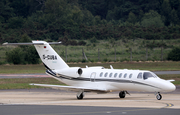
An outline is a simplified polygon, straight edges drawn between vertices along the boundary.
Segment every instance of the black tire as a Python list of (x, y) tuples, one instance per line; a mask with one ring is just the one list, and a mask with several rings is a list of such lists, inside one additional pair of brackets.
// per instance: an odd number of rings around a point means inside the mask
[(125, 98), (126, 94), (125, 91), (121, 91), (119, 94), (120, 99), (121, 98)]
[(77, 95), (77, 99), (81, 100), (81, 98), (82, 100), (84, 96), (82, 92), (78, 97)]
[(157, 94), (156, 96), (157, 100), (161, 100), (162, 99), (162, 95), (161, 94)]

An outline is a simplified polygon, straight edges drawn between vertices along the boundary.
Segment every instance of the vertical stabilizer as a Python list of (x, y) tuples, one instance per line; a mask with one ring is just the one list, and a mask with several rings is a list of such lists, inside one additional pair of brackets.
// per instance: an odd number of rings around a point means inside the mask
[[(40, 57), (46, 68), (53, 70), (58, 70), (66, 68), (70, 68), (69, 67), (64, 61), (48, 43), (44, 41), (31, 41), (33, 42), (36, 49)], [(43, 45), (40, 44), (42, 43)], [(41, 45), (38, 45), (39, 44)]]

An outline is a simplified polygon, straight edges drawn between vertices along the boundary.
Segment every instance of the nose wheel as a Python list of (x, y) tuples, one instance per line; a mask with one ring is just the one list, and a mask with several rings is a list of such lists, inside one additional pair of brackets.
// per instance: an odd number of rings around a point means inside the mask
[(161, 100), (162, 99), (162, 95), (158, 92), (156, 96), (157, 100)]

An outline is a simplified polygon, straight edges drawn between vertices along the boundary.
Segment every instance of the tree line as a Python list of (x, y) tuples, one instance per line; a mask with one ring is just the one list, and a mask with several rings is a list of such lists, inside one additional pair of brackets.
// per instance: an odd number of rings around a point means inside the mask
[(37, 40), (58, 41), (66, 38), (70, 39), (85, 40), (89, 39), (94, 38), (101, 40), (105, 40), (113, 38), (116, 40), (125, 38), (130, 39), (142, 38), (143, 39), (175, 39), (180, 38), (180, 0), (110, 0), (112, 1), (106, 0), (0, 0), (0, 41), (1, 43), (6, 41), (11, 42), (19, 42), (23, 35), (26, 34), (32, 39)]
[[(35, 40), (58, 41), (62, 41), (66, 45), (87, 45), (83, 40), (89, 40), (93, 42), (97, 40), (106, 40), (110, 41), (114, 40), (113, 42), (120, 39), (130, 39), (134, 40), (138, 38), (147, 40), (168, 39), (176, 39), (180, 38), (180, 0), (0, 0), (0, 43), (6, 42), (19, 42), (24, 41), (24, 38), (28, 39), (28, 41)], [(38, 58), (36, 54), (35, 58), (30, 59), (28, 55), (23, 49), (22, 46), (19, 50), (17, 47), (16, 51), (10, 52), (12, 53), (7, 52), (6, 56), (12, 58), (7, 58), (11, 63), (14, 59), (13, 52), (20, 55), (24, 53), (24, 57), (18, 57), (23, 59), (22, 63), (38, 63), (38, 61), (33, 61), (32, 59)], [(146, 47), (154, 47), (153, 45), (158, 45), (154, 44), (150, 46), (147, 43)], [(25, 48), (30, 50), (28, 52), (34, 52), (34, 49), (31, 51), (32, 48)], [(164, 47), (165, 44), (162, 42), (159, 47)], [(13, 63), (19, 63), (18, 61)], [(78, 40), (79, 42), (75, 41)]]

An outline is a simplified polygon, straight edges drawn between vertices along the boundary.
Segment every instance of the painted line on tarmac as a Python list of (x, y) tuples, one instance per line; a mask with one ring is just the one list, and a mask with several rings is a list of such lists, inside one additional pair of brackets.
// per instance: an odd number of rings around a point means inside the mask
[(154, 102), (157, 103), (163, 104), (167, 105), (161, 108), (169, 108), (174, 106), (174, 104), (170, 103), (158, 102)]
[(173, 107), (174, 105), (170, 103), (166, 103), (167, 105), (165, 108)]

